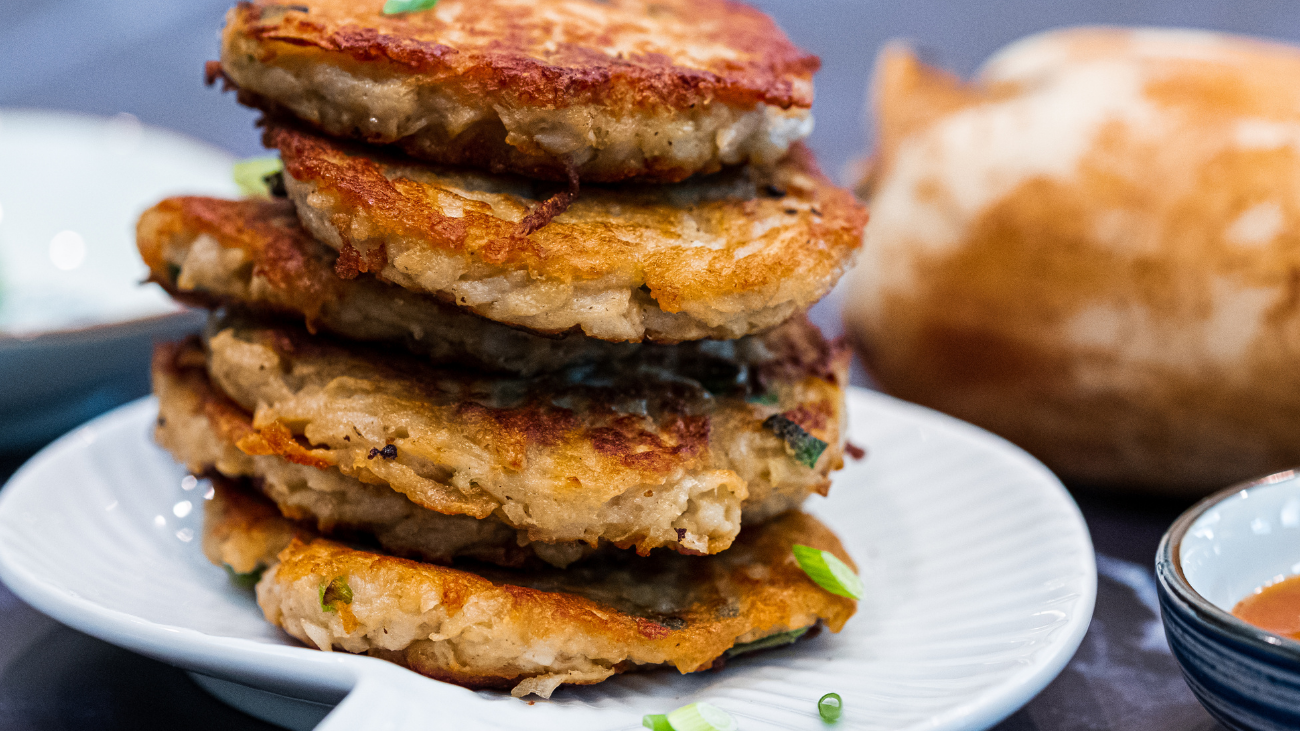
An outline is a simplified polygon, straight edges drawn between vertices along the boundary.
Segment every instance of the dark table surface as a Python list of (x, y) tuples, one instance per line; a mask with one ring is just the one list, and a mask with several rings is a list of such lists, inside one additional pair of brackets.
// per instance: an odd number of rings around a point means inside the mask
[[(226, 0), (0, 0), (0, 107), (41, 107), (107, 115), (129, 113), (146, 123), (175, 129), (242, 155), (261, 154), (251, 112), (200, 83), (203, 62), (214, 57)], [(909, 38), (932, 60), (965, 74), (1000, 45), (1028, 33), (1056, 26), (1085, 23), (1175, 25), (1300, 39), (1300, 3), (1277, 0), (1100, 0), (1052, 3), (1017, 0), (888, 2), (873, 0), (760, 0), (756, 3), (773, 14), (795, 41), (821, 55), (824, 65), (817, 79), (816, 130), (811, 142), (829, 173), (843, 177), (868, 144), (870, 129), (864, 110), (865, 88), (877, 48), (889, 38)], [(1156, 603), (1152, 564), (1159, 537), (1187, 503), (1075, 491), (1097, 550), (1099, 583), (1095, 617), (1080, 649), (1063, 673), (1029, 704), (996, 727), (1002, 731), (1063, 730), (1209, 731), (1220, 728), (1195, 701), (1181, 678), (1163, 636)], [(249, 729), (272, 728), (210, 698), (179, 670), (109, 645), (45, 618), (0, 586), (0, 729)], [(833, 335), (839, 331), (837, 291), (815, 309), (814, 318)], [(7, 478), (26, 456), (0, 457), (0, 478)]]

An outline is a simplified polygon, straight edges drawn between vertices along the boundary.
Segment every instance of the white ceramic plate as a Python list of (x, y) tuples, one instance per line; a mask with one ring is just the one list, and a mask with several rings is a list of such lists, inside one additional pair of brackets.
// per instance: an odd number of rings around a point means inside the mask
[(109, 118), (39, 110), (0, 109), (0, 449), (14, 451), (37, 447), (96, 414), (147, 391), (148, 356), (154, 339), (174, 337), (200, 327), (202, 316), (181, 309), (155, 285), (141, 286), (148, 271), (136, 252), (134, 230), (138, 214), (164, 197), (179, 194), (236, 195), (230, 154), (172, 132), (144, 126), (128, 114)]
[(108, 118), (42, 110), (0, 109), (0, 348), (5, 340), (163, 315), (180, 309), (160, 288), (139, 286), (148, 273), (135, 248), (135, 221), (144, 210), (166, 196), (184, 194), (231, 196), (239, 194), (232, 180), (232, 155), (174, 132), (145, 126), (128, 114)]
[(60, 621), (100, 638), (219, 680), (202, 682), (227, 700), (291, 726), (306, 727), (329, 708), (271, 702), (281, 696), (329, 704), (347, 696), (318, 728), (339, 731), (363, 728), (560, 729), (571, 731), (638, 728), (644, 712), (665, 712), (690, 701), (707, 699), (734, 713), (743, 729), (825, 729), (815, 710), (819, 696), (838, 691), (846, 708), (839, 729), (986, 729), (1025, 703), (1059, 672), (1079, 645), (1092, 614), (1096, 584), (1094, 557), (1085, 524), (1068, 494), (1045, 468), (1001, 439), (937, 413), (855, 388), (850, 397), (852, 438), (869, 456), (838, 474), (829, 499), (810, 499), (809, 508), (837, 531), (861, 567), (869, 594), (843, 632), (729, 663), (725, 670), (684, 676), (666, 671), (623, 675), (597, 686), (560, 689), (552, 700), (527, 704), (502, 693), (470, 691), (429, 680), (374, 658), (307, 650), (264, 622), (250, 595), (237, 591), (201, 554), (198, 543), (204, 490), (149, 439), (156, 408), (151, 400), (136, 402), (96, 420), (48, 447), (19, 471), (0, 494), (0, 577), (17, 595)]

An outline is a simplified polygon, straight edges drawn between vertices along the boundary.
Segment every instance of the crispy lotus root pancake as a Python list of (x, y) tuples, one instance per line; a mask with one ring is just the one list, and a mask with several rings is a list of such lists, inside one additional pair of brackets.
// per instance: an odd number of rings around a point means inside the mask
[[(758, 640), (823, 624), (837, 633), (856, 610), (856, 602), (821, 589), (796, 565), (791, 546), (802, 544), (829, 551), (853, 565), (837, 538), (814, 518), (797, 511), (742, 533), (730, 550), (717, 556), (697, 557), (663, 553), (647, 558), (615, 553), (576, 568), (525, 571), (484, 567), (460, 569), (415, 562), (304, 535), (286, 520), (276, 528), (274, 508), (250, 492), (218, 480), (205, 516), (205, 543), (241, 555), (261, 550), (266, 569), (256, 587), (257, 600), (267, 619), (311, 647), (368, 654), (396, 662), (429, 677), (472, 688), (510, 688), (516, 697), (534, 693), (546, 698), (561, 684), (593, 684), (625, 671), (671, 665), (684, 674), (704, 670)], [(283, 539), (278, 555), (268, 550), (268, 536)], [(208, 552), (214, 563), (224, 563), (224, 553)]]
[(820, 61), (791, 44), (768, 16), (728, 0), (442, 0), (430, 11), (383, 16), (383, 1), (305, 0), (297, 4), (241, 3), (227, 14), (220, 64), (209, 63), (209, 79), (219, 75), (240, 88), (240, 101), (263, 109), (291, 114), (330, 134), (379, 143), (398, 143), (413, 155), (432, 161), (559, 180), (578, 175), (584, 180), (610, 182), (633, 178), (670, 181), (740, 163), (771, 164), (811, 131), (812, 76)]
[(248, 455), (276, 455), (296, 464), (337, 472), (366, 484), (390, 487), (429, 511), (482, 519), (490, 517), (522, 532), (528, 541), (598, 545), (602, 540), (645, 553), (659, 545), (694, 553), (715, 553), (728, 548), (744, 521), (757, 522), (798, 506), (809, 493), (829, 488), (828, 472), (841, 466), (847, 352), (825, 342), (809, 323), (800, 319), (760, 339), (643, 349), (636, 359), (580, 366), (537, 378), (505, 377), (432, 367), (403, 355), (338, 344), (286, 327), (235, 318), (210, 325), (206, 361), (213, 385), (252, 415), (252, 431), (235, 442)]
[[(250, 478), (253, 486), (276, 504), (281, 514), (328, 535), (374, 539), (390, 553), (445, 564), (460, 556), (502, 565), (519, 566), (537, 563), (537, 559), (562, 567), (593, 552), (585, 542), (553, 544), (528, 542), (527, 535), (492, 517), (481, 520), (465, 515), (446, 515), (420, 506), (386, 486), (363, 483), (336, 470), (300, 464), (275, 454), (248, 455), (238, 447), (244, 439), (255, 438), (251, 415), (211, 386), (204, 367), (205, 355), (198, 340), (157, 346), (153, 366), (154, 391), (159, 400), (159, 416), (155, 438), (193, 473), (211, 477)], [(238, 553), (225, 562), (240, 574), (253, 570), (253, 562)]]
[(552, 335), (579, 328), (588, 336), (611, 341), (676, 341), (706, 338), (734, 338), (771, 328), (815, 303), (835, 284), (858, 250), (867, 214), (851, 194), (834, 186), (818, 170), (809, 151), (800, 145), (771, 172), (740, 168), (674, 185), (587, 186), (567, 209), (536, 228), (533, 214), (555, 191), (551, 184), (416, 163), (271, 123), (265, 134), (266, 145), (279, 149), (285, 165), (285, 185), (304, 226), (317, 239), (340, 251), (335, 270), (345, 279), (367, 271), (406, 289), (433, 294), (492, 320)]
[(309, 328), (328, 331), (353, 340), (397, 342), (436, 363), (453, 363), (527, 375), (580, 362), (617, 358), (629, 354), (637, 346), (585, 338), (576, 332), (563, 337), (543, 337), (484, 319), (431, 296), (405, 290), (365, 274), (346, 281), (333, 272), (338, 252), (313, 240), (301, 227), (289, 201), (253, 198), (233, 201), (201, 197), (168, 198), (144, 213), (137, 227), (137, 246), (155, 281), (176, 298), (193, 305), (207, 307), (232, 304), (302, 319)]
[(232, 573), (245, 576), (255, 576), (273, 563), (277, 554), (296, 537), (309, 541), (316, 536), (311, 530), (286, 519), (273, 504), (251, 490), (220, 477), (213, 477), (213, 499), (205, 501), (202, 546), (205, 556), (216, 565), (228, 567)]

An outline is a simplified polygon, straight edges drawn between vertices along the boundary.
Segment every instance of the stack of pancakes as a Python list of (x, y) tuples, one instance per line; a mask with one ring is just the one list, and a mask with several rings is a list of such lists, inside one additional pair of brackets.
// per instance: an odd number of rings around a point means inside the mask
[(857, 606), (814, 585), (793, 560), (790, 546), (803, 543), (848, 558), (833, 533), (797, 509), (843, 462), (847, 352), (824, 338), (803, 316), (851, 264), (867, 216), (849, 194), (829, 183), (797, 140), (809, 133), (814, 57), (798, 51), (762, 13), (722, 0), (441, 0), (432, 9), (385, 15), (383, 1), (310, 0), (294, 5), (240, 3), (227, 17), (221, 61), (208, 70), (265, 113), (264, 141), (284, 162), (272, 196), (232, 201), (190, 197), (164, 200), (141, 217), (137, 242), (154, 280), (182, 301), (214, 309), (204, 337), (158, 347), (154, 364), (159, 442), (196, 473), (214, 478), (203, 544), (212, 561), (253, 582), (266, 617), (306, 644), (386, 657), (439, 680), (546, 696), (562, 683), (593, 683), (632, 668), (670, 664), (685, 673), (713, 667), (730, 654), (788, 641), (821, 622), (837, 632)]

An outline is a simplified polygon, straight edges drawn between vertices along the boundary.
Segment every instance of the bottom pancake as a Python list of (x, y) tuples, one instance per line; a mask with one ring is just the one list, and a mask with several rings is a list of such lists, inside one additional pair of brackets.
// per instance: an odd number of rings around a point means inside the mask
[(343, 650), (388, 659), (427, 676), (471, 688), (510, 688), (516, 697), (534, 693), (546, 698), (561, 684), (593, 684), (626, 671), (671, 665), (683, 674), (708, 669), (750, 643), (823, 624), (836, 633), (856, 610), (856, 602), (822, 590), (799, 568), (791, 552), (794, 544), (810, 545), (849, 560), (837, 538), (814, 518), (802, 513), (789, 513), (759, 527), (745, 529), (728, 551), (707, 558), (666, 552), (643, 558), (628, 552), (601, 555), (578, 568), (523, 571), (484, 566), (453, 568), (416, 562), (323, 539), (279, 516), (275, 507), (247, 487), (218, 478), (205, 516), (204, 549), (212, 562), (246, 570), (260, 564), (266, 568), (256, 586), (257, 600), (267, 619), (306, 644), (325, 650)]

